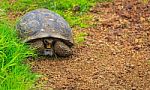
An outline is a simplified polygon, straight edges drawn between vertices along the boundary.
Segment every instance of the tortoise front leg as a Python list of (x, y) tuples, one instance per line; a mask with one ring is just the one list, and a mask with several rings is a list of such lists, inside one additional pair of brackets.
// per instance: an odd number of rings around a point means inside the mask
[(40, 39), (35, 39), (37, 40), (33, 40), (29, 42), (28, 42), (32, 48), (40, 49), (44, 49), (44, 45), (42, 40)]
[(69, 56), (73, 54), (72, 50), (69, 48), (71, 47), (69, 47), (64, 43), (60, 41), (56, 41), (54, 45), (54, 50), (56, 54), (56, 55), (60, 56), (65, 57)]
[(33, 40), (27, 43), (29, 43), (31, 47), (32, 48), (36, 49), (36, 53), (39, 55), (44, 55), (44, 49), (45, 49), (42, 39), (35, 39), (37, 40)]

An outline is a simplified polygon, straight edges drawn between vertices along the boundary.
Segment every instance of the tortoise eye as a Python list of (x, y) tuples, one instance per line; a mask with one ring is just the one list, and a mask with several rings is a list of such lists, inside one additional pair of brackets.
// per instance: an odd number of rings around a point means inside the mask
[(45, 49), (46, 48), (51, 48), (52, 46), (53, 40), (49, 39), (44, 39), (43, 41)]
[(46, 44), (50, 44), (54, 41), (51, 39), (45, 39), (42, 41)]

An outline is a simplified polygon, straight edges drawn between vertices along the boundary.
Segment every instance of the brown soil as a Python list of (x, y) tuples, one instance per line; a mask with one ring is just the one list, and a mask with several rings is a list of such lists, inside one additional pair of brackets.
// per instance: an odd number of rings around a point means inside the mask
[(39, 83), (44, 83), (39, 90), (48, 90), (48, 88), (54, 88), (54, 90), (150, 90), (150, 48), (150, 3), (146, 4), (141, 3), (136, 0), (127, 0), (123, 1), (121, 0), (117, 0), (111, 3), (97, 3), (97, 5), (90, 10), (89, 14), (95, 15), (94, 16), (90, 23), (94, 24), (90, 28), (74, 30), (74, 35), (77, 32), (84, 32), (89, 33), (83, 45), (75, 45), (73, 49), (74, 55), (70, 57), (66, 58), (40, 58), (37, 60), (31, 60), (33, 71), (45, 75), (40, 79)]

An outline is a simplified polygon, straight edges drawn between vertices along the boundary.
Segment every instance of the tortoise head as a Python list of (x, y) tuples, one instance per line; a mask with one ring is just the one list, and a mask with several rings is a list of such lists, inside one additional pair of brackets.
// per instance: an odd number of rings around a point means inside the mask
[(53, 44), (54, 40), (52, 39), (43, 39), (44, 50), (43, 51), (43, 55), (49, 56), (53, 56), (54, 55)]
[(51, 39), (46, 39), (42, 38), (44, 39), (39, 39), (33, 40), (29, 42), (28, 42), (33, 49), (34, 47), (39, 55), (53, 56), (54, 54), (53, 45), (53, 41), (55, 40)]

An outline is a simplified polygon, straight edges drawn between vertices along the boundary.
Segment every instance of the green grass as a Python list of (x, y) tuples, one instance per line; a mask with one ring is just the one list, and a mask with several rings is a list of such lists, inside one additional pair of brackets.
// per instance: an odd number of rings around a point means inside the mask
[(85, 38), (88, 34), (85, 32), (81, 32), (75, 35), (75, 43), (80, 44), (84, 42), (85, 40)]
[(148, 4), (149, 0), (141, 0), (142, 3), (147, 4)]
[(34, 54), (33, 50), (29, 50), (27, 46), (22, 43), (21, 44), (18, 38), (17, 38), (15, 30), (9, 27), (9, 25), (4, 22), (2, 23), (1, 21), (0, 26), (0, 90), (29, 90), (33, 85), (35, 81), (36, 77), (36, 75), (31, 72), (29, 66), (25, 64), (23, 64), (23, 60), (30, 56), (34, 56)]
[[(72, 26), (79, 26), (85, 28), (83, 27), (88, 27), (88, 24), (85, 22), (83, 21), (86, 19), (92, 19), (90, 18), (84, 17), (85, 14), (90, 8), (91, 7), (97, 2), (104, 2), (113, 1), (111, 0), (60, 0), (62, 1), (58, 0), (16, 0), (16, 2), (15, 2), (11, 4), (10, 4), (8, 0), (0, 0), (3, 2), (1, 3), (0, 4), (0, 9), (2, 9), (6, 11), (7, 12), (12, 12), (10, 11), (16, 12), (20, 12), (24, 14), (25, 14), (25, 13), (38, 8), (46, 8), (55, 12), (59, 14), (65, 18), (69, 23)], [(73, 12), (73, 8), (76, 6), (79, 6), (80, 8), (80, 10), (75, 12), (74, 10)]]
[[(1, 8), (7, 12), (12, 12), (10, 11), (17, 12), (22, 12), (23, 14), (32, 10), (39, 8), (46, 8), (55, 12), (59, 14), (65, 18), (70, 24), (72, 26), (77, 26), (77, 25), (81, 27), (87, 27), (88, 24), (83, 21), (83, 19), (88, 19), (83, 17), (82, 17), (90, 8), (92, 6), (95, 4), (95, 0), (60, 0), (62, 1), (58, 0), (17, 0), (15, 3), (9, 4), (10, 3), (6, 0), (2, 0), (3, 3), (0, 3), (0, 8)], [(74, 13), (73, 9), (75, 6), (79, 6), (80, 8), (80, 10), (75, 12)]]

